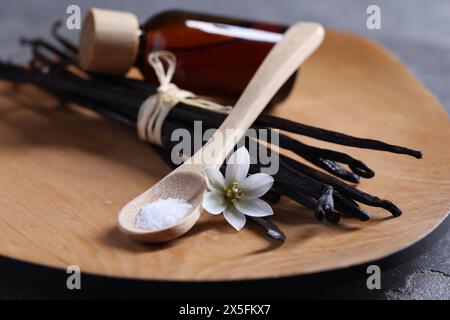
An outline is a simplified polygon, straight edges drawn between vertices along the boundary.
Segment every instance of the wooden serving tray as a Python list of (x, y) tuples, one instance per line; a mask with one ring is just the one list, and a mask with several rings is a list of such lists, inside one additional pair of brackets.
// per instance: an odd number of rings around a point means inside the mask
[(116, 228), (117, 213), (124, 204), (168, 173), (170, 168), (151, 147), (137, 139), (134, 131), (78, 108), (59, 107), (54, 98), (30, 86), (17, 86), (0, 81), (0, 256), (11, 258), (1, 260), (4, 264), (21, 261), (65, 270), (68, 265), (78, 264), (83, 272), (97, 275), (150, 280), (223, 280), (256, 279), (308, 274), (339, 269), (369, 262), (401, 252), (428, 235), (447, 218), (450, 206), (450, 127), (446, 113), (429, 91), (407, 71), (398, 59), (379, 46), (362, 38), (328, 30), (324, 45), (306, 63), (290, 97), (270, 112), (276, 115), (357, 136), (374, 138), (424, 151), (423, 160), (380, 152), (330, 145), (302, 137), (302, 141), (345, 151), (361, 159), (376, 171), (376, 177), (362, 182), (358, 188), (393, 201), (405, 212), (400, 218), (392, 218), (388, 212), (374, 208), (366, 208), (373, 216), (368, 223), (344, 218), (338, 226), (316, 221), (312, 212), (287, 199), (276, 206), (274, 220), (287, 235), (287, 242), (280, 246), (276, 242), (258, 235), (259, 229), (254, 224), (237, 234), (222, 218), (204, 214), (198, 224), (183, 238), (168, 244), (151, 246), (135, 243), (121, 235)]

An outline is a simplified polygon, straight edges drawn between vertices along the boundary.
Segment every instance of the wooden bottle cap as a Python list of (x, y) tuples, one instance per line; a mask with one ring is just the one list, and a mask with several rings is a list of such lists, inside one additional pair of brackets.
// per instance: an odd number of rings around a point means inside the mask
[(89, 71), (113, 74), (122, 74), (128, 71), (135, 61), (138, 53), (140, 28), (138, 19), (134, 14), (127, 12), (102, 9), (96, 8), (92, 8), (86, 15), (80, 34), (79, 45), (79, 60), (82, 68)]

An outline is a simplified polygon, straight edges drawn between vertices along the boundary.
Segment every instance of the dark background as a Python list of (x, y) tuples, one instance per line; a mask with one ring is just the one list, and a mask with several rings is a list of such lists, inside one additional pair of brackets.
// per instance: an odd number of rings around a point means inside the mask
[[(75, 4), (79, 5), (83, 13), (92, 6), (126, 10), (136, 13), (142, 21), (164, 9), (181, 8), (210, 13), (269, 21), (287, 25), (300, 20), (318, 21), (326, 26), (353, 32), (378, 41), (395, 53), (417, 75), (450, 112), (450, 92), (449, 88), (450, 58), (450, 0), (386, 0), (382, 1), (352, 0), (279, 0), (275, 1), (255, 0), (229, 0), (225, 1), (211, 0), (188, 0), (95, 1), (40, 0), (36, 1), (16, 0), (0, 2), (0, 59), (7, 59), (17, 62), (24, 62), (28, 57), (27, 51), (18, 45), (18, 37), (23, 36), (47, 36), (49, 27), (53, 21), (66, 17), (65, 11), (68, 5)], [(391, 270), (382, 270), (382, 290), (369, 291), (365, 285), (365, 280), (348, 282), (342, 285), (322, 285), (316, 289), (315, 297), (332, 298), (421, 299), (450, 299), (450, 234), (448, 231), (444, 238), (430, 248), (425, 254), (403, 265)], [(63, 297), (64, 293), (57, 290), (20, 281), (4, 280), (8, 276), (0, 273), (0, 299), (18, 299), (29, 298), (34, 299)], [(366, 8), (373, 3), (381, 7), (382, 30), (368, 30), (366, 26)], [(78, 31), (68, 31), (75, 40)], [(302, 289), (299, 287), (299, 297), (308, 297), (307, 293), (300, 293)]]

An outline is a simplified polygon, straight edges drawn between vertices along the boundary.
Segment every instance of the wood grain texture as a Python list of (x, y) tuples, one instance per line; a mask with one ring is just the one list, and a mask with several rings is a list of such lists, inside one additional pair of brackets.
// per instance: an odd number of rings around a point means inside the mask
[[(328, 31), (323, 45), (305, 64), (292, 94), (287, 101), (270, 111), (277, 115), (358, 136), (374, 138), (424, 151), (423, 160), (373, 151), (332, 146), (362, 159), (376, 171), (375, 178), (363, 181), (359, 188), (394, 201), (405, 212), (400, 218), (393, 218), (381, 209), (367, 208), (373, 215), (368, 223), (344, 218), (338, 226), (317, 222), (311, 212), (288, 200), (284, 200), (276, 206), (274, 219), (286, 234), (288, 241), (282, 246), (258, 235), (259, 229), (251, 225), (237, 234), (222, 218), (203, 214), (197, 225), (183, 237), (169, 244), (149, 246), (136, 243), (122, 235), (116, 228), (116, 214), (125, 203), (168, 173), (170, 169), (151, 147), (137, 140), (135, 132), (85, 111), (74, 108), (59, 107), (53, 98), (29, 86), (16, 87), (6, 82), (0, 82), (0, 229), (2, 237), (0, 255), (60, 268), (77, 263), (83, 272), (127, 278), (173, 280), (215, 280), (248, 279), (304, 274), (356, 265), (384, 257), (407, 247), (428, 234), (447, 216), (450, 209), (450, 126), (446, 113), (425, 87), (413, 77), (397, 59), (372, 42), (351, 35)], [(316, 146), (331, 145), (313, 141)], [(300, 138), (308, 143), (312, 139)]]

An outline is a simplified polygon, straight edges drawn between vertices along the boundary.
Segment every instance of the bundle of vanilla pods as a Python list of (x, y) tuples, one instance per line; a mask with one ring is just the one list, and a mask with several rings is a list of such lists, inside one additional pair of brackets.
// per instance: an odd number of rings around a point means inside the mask
[[(332, 223), (338, 223), (341, 215), (354, 217), (362, 221), (369, 220), (369, 214), (358, 205), (360, 203), (385, 209), (395, 216), (401, 215), (401, 210), (393, 203), (361, 191), (354, 187), (362, 178), (373, 178), (374, 172), (361, 161), (341, 152), (320, 148), (305, 144), (283, 133), (288, 132), (342, 145), (408, 155), (419, 159), (423, 156), (421, 152), (375, 140), (354, 137), (347, 135), (272, 116), (261, 115), (252, 126), (256, 129), (279, 129), (279, 150), (289, 150), (316, 167), (307, 165), (283, 154), (279, 155), (280, 163), (278, 172), (274, 176), (275, 183), (270, 191), (266, 194), (265, 199), (274, 204), (279, 201), (281, 196), (286, 196), (313, 211), (318, 220), (325, 219)], [(0, 62), (0, 79), (5, 79), (19, 83), (31, 83), (51, 93), (65, 102), (72, 102), (95, 111), (107, 117), (132, 127), (136, 125), (139, 108), (144, 100), (156, 91), (156, 87), (143, 81), (119, 76), (103, 75), (86, 72), (80, 69), (76, 57), (78, 48), (58, 34), (57, 23), (52, 29), (52, 34), (59, 44), (58, 48), (41, 39), (23, 40), (23, 44), (31, 47), (33, 59), (26, 66)], [(170, 138), (173, 131), (183, 127), (193, 133), (195, 121), (202, 121), (202, 130), (219, 127), (226, 115), (178, 103), (168, 115), (162, 129), (163, 144), (169, 155), (174, 143)], [(278, 240), (284, 240), (285, 236), (273, 222), (266, 218), (252, 218), (257, 223), (263, 227), (267, 235)], [(270, 142), (258, 136), (260, 148), (270, 148)], [(259, 162), (250, 166), (251, 173), (259, 172), (263, 166)]]

